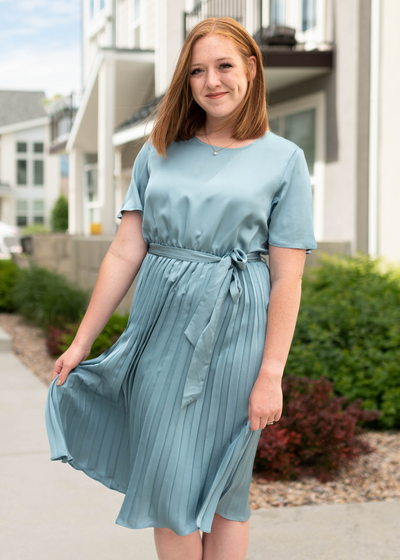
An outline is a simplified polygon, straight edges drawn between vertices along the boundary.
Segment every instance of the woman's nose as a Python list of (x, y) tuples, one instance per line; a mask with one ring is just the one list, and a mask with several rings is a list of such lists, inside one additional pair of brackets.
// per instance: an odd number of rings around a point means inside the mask
[(206, 83), (208, 87), (213, 88), (217, 85), (221, 84), (220, 83), (220, 80), (219, 75), (217, 71), (213, 69), (207, 71), (206, 76)]

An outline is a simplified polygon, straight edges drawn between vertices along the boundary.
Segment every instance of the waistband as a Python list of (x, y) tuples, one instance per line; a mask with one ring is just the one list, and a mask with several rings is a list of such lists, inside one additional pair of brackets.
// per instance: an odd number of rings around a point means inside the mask
[(260, 252), (251, 252), (247, 254), (240, 248), (233, 248), (230, 253), (222, 256), (215, 255), (206, 252), (172, 246), (150, 243), (148, 252), (155, 255), (194, 262), (217, 262), (218, 264), (213, 270), (203, 295), (184, 333), (187, 339), (194, 348), (192, 357), (187, 374), (182, 398), (181, 409), (195, 401), (200, 397), (210, 364), (217, 336), (217, 326), (221, 313), (223, 304), (229, 292), (234, 304), (234, 307), (227, 332), (227, 337), (231, 336), (238, 307), (237, 303), (242, 293), (242, 286), (237, 268), (244, 271), (248, 261), (262, 261)]
[(173, 246), (169, 246), (160, 244), (150, 243), (148, 252), (156, 255), (169, 257), (192, 262), (219, 262), (222, 258), (230, 256), (233, 260), (239, 264), (239, 262), (256, 261), (262, 260), (259, 252), (251, 252), (246, 254), (241, 248), (233, 248), (230, 253), (222, 256), (215, 255), (207, 252)]

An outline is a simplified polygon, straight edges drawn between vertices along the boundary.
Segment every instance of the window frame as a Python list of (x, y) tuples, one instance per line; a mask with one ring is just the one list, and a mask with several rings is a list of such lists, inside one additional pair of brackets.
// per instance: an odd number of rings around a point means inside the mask
[[(324, 222), (325, 175), (326, 169), (326, 150), (325, 146), (326, 132), (325, 110), (326, 104), (326, 94), (323, 90), (316, 93), (304, 96), (285, 102), (275, 104), (268, 109), (268, 117), (271, 119), (280, 119), (288, 115), (301, 112), (308, 109), (315, 109), (315, 153), (313, 183), (314, 199), (313, 203), (314, 213), (314, 230), (317, 243), (323, 240)], [(272, 131), (277, 133), (275, 134), (281, 135), (282, 125), (282, 121), (280, 121), (280, 132)]]

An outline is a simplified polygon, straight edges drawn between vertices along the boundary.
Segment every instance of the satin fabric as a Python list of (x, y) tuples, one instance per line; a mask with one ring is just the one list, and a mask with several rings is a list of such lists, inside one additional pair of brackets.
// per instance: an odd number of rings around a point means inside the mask
[(245, 521), (251, 516), (248, 497), (254, 461), (261, 430), (251, 431), (248, 416), (249, 397), (260, 370), (264, 348), (271, 285), (269, 268), (259, 255), (268, 252), (269, 244), (310, 250), (317, 248), (313, 231), (311, 184), (303, 151), (291, 142), (268, 131), (265, 136), (243, 148), (222, 150), (214, 157), (212, 147), (196, 138), (171, 144), (167, 149), (167, 158), (158, 155), (152, 144), (146, 143), (140, 151), (133, 166), (132, 179), (118, 217), (126, 211), (138, 210), (142, 217), (142, 234), (149, 247), (139, 271), (127, 328), (113, 346), (96, 359), (83, 361), (70, 372), (65, 383), (59, 387), (52, 381), (47, 396), (45, 416), (52, 461), (60, 460), (125, 496), (116, 523), (129, 528), (168, 527), (181, 536), (199, 529), (210, 533), (215, 512), (232, 520)]

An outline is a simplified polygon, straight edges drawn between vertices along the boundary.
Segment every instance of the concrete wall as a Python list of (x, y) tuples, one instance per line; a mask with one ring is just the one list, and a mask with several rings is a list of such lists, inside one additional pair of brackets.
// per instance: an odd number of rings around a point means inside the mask
[[(101, 264), (115, 236), (98, 236), (94, 237), (78, 236), (72, 236), (61, 234), (43, 235), (37, 234), (32, 237), (33, 243), (33, 261), (36, 265), (64, 275), (71, 281), (83, 289), (93, 291)], [(136, 281), (136, 277), (130, 288), (118, 307), (116, 311), (123, 312), (130, 311)]]
[[(64, 275), (83, 289), (93, 290), (100, 266), (110, 245), (115, 236), (98, 236), (94, 237), (72, 236), (62, 234), (44, 235), (33, 235), (33, 261), (36, 265)], [(318, 266), (318, 256), (322, 251), (330, 254), (339, 253), (350, 255), (350, 243), (325, 243), (321, 242), (318, 249), (306, 256), (305, 274), (308, 267)], [(130, 310), (137, 277), (136, 278), (116, 311), (125, 312)]]

